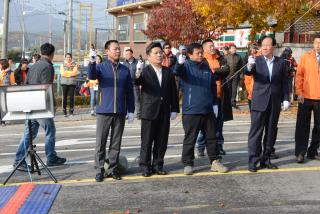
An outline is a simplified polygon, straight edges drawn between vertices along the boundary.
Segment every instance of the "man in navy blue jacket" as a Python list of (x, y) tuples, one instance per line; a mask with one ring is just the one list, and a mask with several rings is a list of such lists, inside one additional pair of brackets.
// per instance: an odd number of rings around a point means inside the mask
[[(252, 172), (257, 172), (257, 163), (260, 162), (260, 168), (278, 169), (278, 167), (270, 162), (270, 156), (276, 140), (277, 126), (281, 108), (281, 102), (283, 105), (283, 109), (287, 110), (290, 104), (289, 101), (288, 74), (286, 64), (284, 60), (273, 55), (276, 43), (275, 39), (269, 36), (267, 36), (261, 39), (261, 49), (262, 55), (256, 58), (250, 57), (248, 59), (248, 64), (244, 71), (246, 75), (254, 75), (254, 84), (252, 96), (251, 113), (251, 126), (248, 138), (249, 158), (248, 170)], [(266, 146), (261, 156), (261, 143), (263, 131), (265, 128), (266, 140)]]
[(174, 73), (179, 76), (182, 83), (183, 98), (182, 111), (182, 121), (185, 134), (183, 144), (182, 161), (184, 165), (184, 174), (189, 175), (193, 174), (194, 154), (194, 149), (197, 136), (200, 130), (201, 130), (206, 140), (206, 147), (211, 166), (212, 171), (226, 172), (229, 170), (220, 163), (217, 146), (215, 125), (214, 121), (218, 114), (216, 81), (212, 72), (208, 64), (204, 59), (202, 46), (198, 43), (193, 43), (188, 46), (187, 51), (190, 60), (185, 61), (185, 57), (179, 56), (178, 62), (175, 66)]
[(129, 69), (125, 66), (119, 63), (120, 55), (120, 47), (118, 41), (114, 40), (108, 40), (105, 45), (105, 49), (108, 59), (100, 64), (95, 64), (95, 52), (91, 50), (91, 62), (88, 68), (88, 73), (89, 79), (94, 80), (98, 79), (99, 87), (97, 105), (96, 109), (97, 117), (96, 143), (95, 154), (95, 168), (99, 171), (96, 175), (96, 181), (99, 182), (103, 181), (105, 172), (104, 166), (106, 155), (106, 145), (109, 132), (111, 128), (111, 138), (109, 147), (108, 158), (109, 162), (108, 175), (117, 180), (121, 180), (121, 176), (117, 168), (119, 157), (122, 136), (124, 128), (126, 114), (128, 114), (128, 123), (133, 122), (134, 102), (133, 85)]

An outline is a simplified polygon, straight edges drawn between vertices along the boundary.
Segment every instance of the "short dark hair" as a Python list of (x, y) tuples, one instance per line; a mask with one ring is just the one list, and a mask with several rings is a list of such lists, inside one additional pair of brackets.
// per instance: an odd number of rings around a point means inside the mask
[(187, 53), (189, 54), (193, 54), (195, 48), (196, 49), (203, 49), (201, 44), (199, 43), (191, 43), (187, 48)]
[(115, 43), (119, 44), (120, 43), (116, 40), (108, 40), (105, 44), (105, 50), (109, 49), (111, 44), (111, 43)]
[(275, 38), (269, 35), (265, 36), (262, 36), (259, 40), (261, 41), (260, 46), (261, 46), (263, 41), (268, 38), (272, 40), (272, 45), (275, 46), (276, 46), (276, 42), (277, 43)]
[(50, 43), (46, 43), (42, 45), (41, 45), (40, 49), (41, 53), (41, 55), (49, 56), (53, 55), (55, 51), (55, 47), (51, 44)]
[(125, 52), (130, 51), (132, 54), (133, 52), (134, 51), (130, 48), (128, 49), (126, 49)]
[(210, 42), (213, 43), (213, 40), (211, 39), (206, 39), (202, 42), (202, 46), (206, 45), (205, 44)]
[(13, 60), (13, 58), (12, 57), (8, 57), (9, 58), (6, 60), (10, 61), (8, 60)]
[(315, 39), (320, 38), (320, 32), (316, 32), (314, 38)]
[(72, 54), (71, 53), (67, 53), (66, 52), (65, 57), (70, 56), (72, 59)]
[(166, 43), (165, 41), (162, 47), (163, 50), (165, 47), (165, 46), (169, 46), (171, 49), (171, 45), (170, 42), (166, 41)]
[(21, 58), (20, 63), (21, 64), (29, 64), (29, 63), (28, 59), (24, 58)]
[(0, 63), (2, 67), (2, 69), (7, 69), (9, 66), (8, 60), (6, 59), (2, 59), (1, 58)]
[(149, 55), (151, 53), (152, 49), (157, 47), (161, 49), (162, 51), (163, 49), (160, 43), (158, 42), (153, 42), (149, 44), (146, 48), (146, 54)]
[(229, 48), (233, 47), (236, 48), (238, 47), (234, 44), (230, 44), (232, 45), (229, 45)]
[(99, 55), (97, 55), (97, 59), (98, 57), (101, 61), (102, 63), (103, 60), (101, 56)]
[(227, 51), (229, 50), (229, 47), (228, 46), (224, 46), (223, 49)]

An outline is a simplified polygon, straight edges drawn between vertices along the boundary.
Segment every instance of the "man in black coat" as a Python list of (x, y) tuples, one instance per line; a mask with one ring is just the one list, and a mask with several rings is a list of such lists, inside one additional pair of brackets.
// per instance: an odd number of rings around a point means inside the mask
[[(249, 57), (247, 66), (245, 69), (245, 75), (254, 75), (254, 84), (252, 96), (251, 119), (251, 126), (248, 138), (249, 156), (249, 164), (248, 168), (252, 173), (257, 171), (256, 163), (260, 162), (260, 168), (278, 169), (279, 168), (270, 162), (270, 156), (276, 140), (277, 126), (281, 108), (281, 102), (283, 105), (283, 109), (286, 110), (289, 108), (288, 79), (288, 75), (285, 61), (282, 59), (273, 55), (276, 43), (275, 39), (269, 36), (267, 36), (261, 39), (261, 48), (262, 56), (256, 57)], [(266, 147), (260, 158), (261, 148), (261, 143), (263, 131), (265, 128), (266, 140)]]
[[(165, 175), (166, 173), (163, 168), (164, 162), (164, 158), (167, 147), (170, 124), (170, 116), (173, 121), (175, 119), (179, 111), (178, 94), (176, 86), (174, 74), (170, 69), (161, 65), (163, 55), (163, 51), (160, 43), (153, 42), (146, 48), (146, 52), (150, 65), (146, 66), (141, 73), (137, 69), (135, 84), (141, 86), (141, 93), (142, 97), (141, 104), (141, 139), (140, 162), (140, 166), (142, 170), (142, 176), (147, 177), (154, 173), (161, 175)], [(151, 158), (151, 152), (153, 151), (152, 156), (152, 161)]]

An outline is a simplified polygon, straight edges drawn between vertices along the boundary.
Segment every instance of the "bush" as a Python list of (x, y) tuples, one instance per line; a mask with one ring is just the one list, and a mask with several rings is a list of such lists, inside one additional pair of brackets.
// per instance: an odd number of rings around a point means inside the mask
[[(90, 104), (90, 96), (75, 96), (75, 106), (89, 106)], [(62, 97), (58, 96), (60, 97), (56, 97), (56, 106), (58, 106), (58, 107), (62, 105)]]

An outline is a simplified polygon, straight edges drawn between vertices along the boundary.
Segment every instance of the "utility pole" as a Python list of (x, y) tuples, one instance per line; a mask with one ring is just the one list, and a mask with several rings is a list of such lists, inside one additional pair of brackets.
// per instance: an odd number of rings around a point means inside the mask
[(3, 3), (3, 13), (4, 17), (3, 22), (3, 27), (2, 44), (2, 58), (7, 58), (8, 40), (8, 35), (9, 27), (8, 29), (9, 17), (9, 0), (4, 0)]
[(68, 19), (69, 23), (68, 38), (68, 52), (71, 53), (72, 53), (72, 40), (73, 24), (73, 0), (69, 0), (69, 21)]
[(22, 14), (21, 19), (22, 17), (22, 58), (25, 58), (25, 26), (24, 17), (25, 13), (24, 8), (24, 0), (22, 0), (22, 12), (23, 10)]
[(53, 44), (52, 43), (52, 13), (51, 15), (52, 11), (52, 4), (51, 0), (49, 0), (49, 5), (48, 3), (49, 9), (49, 21), (48, 25), (49, 29), (49, 43)]
[(64, 34), (64, 40), (63, 44), (64, 56), (66, 55), (66, 32), (67, 24), (67, 20), (64, 20), (63, 24)]

